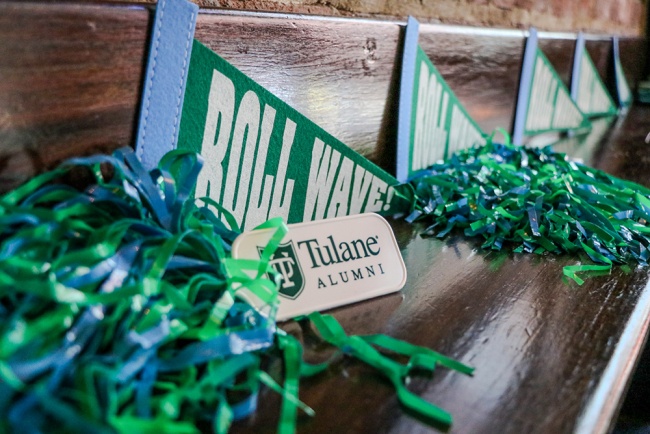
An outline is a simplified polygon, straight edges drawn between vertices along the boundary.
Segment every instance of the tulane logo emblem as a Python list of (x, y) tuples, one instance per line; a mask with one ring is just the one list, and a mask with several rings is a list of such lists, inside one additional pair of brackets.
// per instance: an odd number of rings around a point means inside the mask
[[(304, 276), (293, 245), (293, 240), (284, 244), (280, 244), (274, 254), (271, 258), (270, 263), (275, 270), (281, 277), (281, 281), (279, 290), (279, 294), (291, 299), (296, 299), (304, 288)], [(261, 255), (263, 248), (258, 246), (258, 251)]]

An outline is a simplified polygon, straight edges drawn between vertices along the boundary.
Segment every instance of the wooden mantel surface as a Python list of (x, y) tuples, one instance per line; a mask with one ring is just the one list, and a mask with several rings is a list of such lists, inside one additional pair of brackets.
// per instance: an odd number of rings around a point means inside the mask
[[(440, 240), (419, 237), (424, 226), (392, 221), (408, 270), (408, 282), (400, 293), (334, 310), (334, 314), (350, 333), (385, 333), (438, 351), (477, 367), (472, 378), (440, 369), (430, 378), (412, 378), (408, 388), (452, 413), (455, 421), (451, 433), (536, 433), (605, 432), (614, 417), (647, 332), (650, 297), (647, 268), (625, 272), (617, 267), (610, 275), (591, 278), (581, 287), (562, 278), (562, 267), (577, 261), (565, 257), (483, 252), (470, 240), (455, 238)], [(114, 150), (133, 143), (152, 12), (147, 7), (119, 4), (0, 1), (0, 193), (70, 157)], [(281, 15), (210, 11), (200, 14), (195, 37), (356, 150), (392, 172), (394, 163), (397, 99), (403, 23)], [(511, 126), (526, 32), (428, 25), (421, 26), (421, 43), (466, 108), (485, 130)], [(300, 397), (317, 411), (314, 418), (300, 417), (300, 433), (414, 433), (435, 431), (402, 412), (391, 388), (371, 370), (346, 359), (319, 376), (304, 382)], [(650, 130), (650, 107), (635, 107), (591, 144), (572, 143), (565, 150), (610, 173), (650, 186), (650, 153), (644, 139)], [(565, 81), (569, 79), (575, 36), (540, 33), (540, 45)], [(280, 398), (265, 389), (256, 415), (235, 425), (234, 432), (274, 432)], [(646, 45), (643, 39), (630, 38), (621, 40), (622, 61), (630, 83), (637, 83), (644, 67)], [(586, 45), (603, 77), (611, 79), (608, 63), (612, 43), (605, 38), (589, 37)], [(282, 327), (304, 340), (307, 357), (315, 361), (324, 354), (310, 331), (291, 321)]]
[[(410, 389), (451, 412), (454, 418), (453, 433), (603, 433), (610, 429), (647, 332), (650, 312), (649, 269), (640, 267), (628, 273), (616, 267), (609, 276), (590, 277), (582, 287), (563, 278), (562, 266), (578, 263), (575, 259), (559, 256), (482, 252), (473, 241), (458, 237), (442, 240), (420, 237), (423, 226), (394, 221), (393, 226), (407, 266), (408, 280), (402, 293), (337, 309), (332, 312), (351, 334), (383, 333), (429, 347), (475, 367), (475, 376), (469, 377), (440, 368), (431, 378), (413, 377)], [(317, 412), (315, 418), (301, 418), (300, 433), (417, 433), (436, 432), (403, 412), (390, 386), (373, 370), (350, 360), (334, 366), (321, 377), (307, 381), (301, 391), (301, 398)], [(636, 107), (605, 134), (604, 141), (591, 151), (589, 163), (617, 175), (650, 186), (650, 161), (645, 137), (650, 130), (650, 107)], [(236, 432), (274, 432), (280, 401), (269, 391), (264, 396), (264, 407), (255, 417), (237, 426)], [(284, 328), (302, 338), (307, 346), (306, 359), (314, 361), (322, 360), (324, 352), (315, 342), (312, 333), (295, 323), (287, 323)]]

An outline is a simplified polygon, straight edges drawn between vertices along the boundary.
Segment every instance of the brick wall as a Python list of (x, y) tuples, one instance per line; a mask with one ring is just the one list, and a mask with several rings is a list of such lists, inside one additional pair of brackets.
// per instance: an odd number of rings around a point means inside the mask
[[(645, 34), (647, 0), (192, 0), (204, 7), (216, 7), (264, 11), (272, 11), (341, 16), (350, 16), (391, 19), (403, 19), (408, 15), (413, 15), (423, 22), (435, 22), (481, 26), (513, 28), (526, 28), (533, 25), (542, 30), (561, 31), (572, 31), (583, 30), (592, 33), (614, 34), (636, 36)], [(156, 0), (138, 0), (145, 2), (153, 2)]]

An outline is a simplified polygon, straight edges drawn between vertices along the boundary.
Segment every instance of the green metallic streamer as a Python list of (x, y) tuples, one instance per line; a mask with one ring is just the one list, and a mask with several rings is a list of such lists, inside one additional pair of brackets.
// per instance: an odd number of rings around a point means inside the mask
[(578, 264), (565, 267), (562, 273), (580, 285), (585, 281), (578, 275), (610, 271), (613, 265), (635, 263), (647, 266), (650, 241), (650, 189), (632, 182), (620, 179), (570, 159), (567, 155), (553, 151), (551, 147), (537, 148), (499, 144), (491, 140), (484, 146), (459, 151), (443, 162), (434, 165), (422, 176), (413, 181), (418, 197), (418, 209), (408, 217), (409, 221), (420, 220), (429, 224), (423, 235), (444, 237), (454, 231), (462, 231), (466, 236), (481, 239), (483, 249), (501, 250), (505, 246), (516, 252), (587, 255), (594, 264)]
[[(196, 433), (207, 430), (226, 434), (234, 422), (255, 412), (261, 386), (272, 389), (283, 396), (277, 432), (294, 433), (298, 410), (312, 416), (315, 412), (299, 399), (300, 378), (321, 373), (341, 358), (337, 356), (315, 366), (303, 361), (300, 341), (278, 328), (275, 321), (278, 299), (278, 277), (268, 262), (288, 229), (280, 219), (272, 219), (259, 227), (276, 230), (259, 260), (233, 259), (229, 247), (239, 232), (232, 217), (219, 204), (206, 198), (196, 201), (190, 197), (202, 161), (196, 155), (178, 151), (167, 154), (154, 172), (144, 172), (131, 150), (120, 150), (114, 155), (71, 160), (56, 170), (36, 177), (0, 198), (0, 431), (111, 433)], [(391, 380), (403, 405), (421, 415), (442, 424), (451, 424), (451, 415), (407, 391), (402, 382), (412, 369), (432, 371), (437, 364), (470, 375), (473, 369), (426, 349), (381, 335), (368, 337), (346, 336), (334, 318), (314, 313), (309, 318), (327, 341), (341, 348), (341, 352), (376, 367)], [(284, 361), (283, 381), (279, 382), (262, 368), (274, 357)], [(84, 188), (72, 187), (64, 179), (80, 170), (92, 179)], [(410, 356), (409, 364), (402, 365), (377, 350), (381, 349)], [(245, 289), (265, 304), (257, 309), (238, 296)]]

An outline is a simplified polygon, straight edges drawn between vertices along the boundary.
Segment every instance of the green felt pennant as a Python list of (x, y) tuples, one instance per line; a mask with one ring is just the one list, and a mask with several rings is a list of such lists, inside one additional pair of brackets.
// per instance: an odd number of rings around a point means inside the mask
[(368, 212), (391, 214), (409, 212), (412, 200), (402, 200), (402, 194), (410, 194), (408, 185), (400, 185), (395, 178), (341, 142), (257, 83), (198, 41), (194, 41), (180, 126), (178, 148), (202, 154), (207, 164), (199, 175), (196, 186), (196, 197), (207, 196), (229, 212), (241, 228), (251, 229), (272, 217), (282, 217), (287, 223), (294, 223)]

